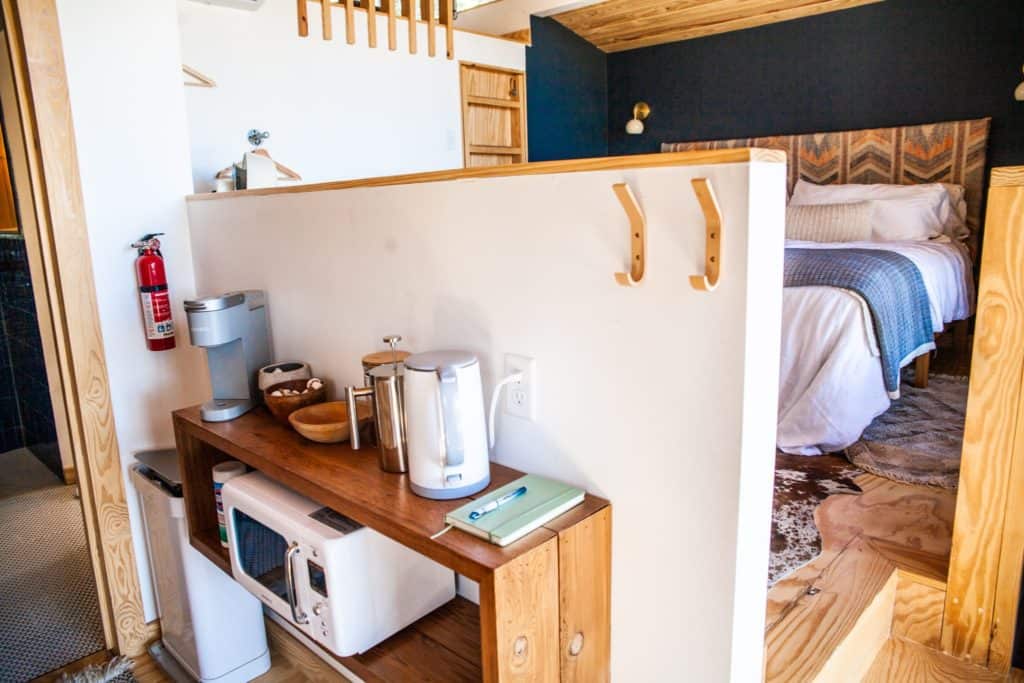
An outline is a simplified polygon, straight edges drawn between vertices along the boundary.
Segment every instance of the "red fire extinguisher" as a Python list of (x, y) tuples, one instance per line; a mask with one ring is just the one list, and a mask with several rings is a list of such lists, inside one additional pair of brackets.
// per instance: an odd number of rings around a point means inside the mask
[(156, 238), (164, 233), (147, 234), (130, 246), (138, 250), (138, 256), (135, 262), (138, 286), (141, 302), (148, 348), (152, 351), (161, 351), (175, 348), (175, 334), (163, 258), (160, 249), (160, 241)]

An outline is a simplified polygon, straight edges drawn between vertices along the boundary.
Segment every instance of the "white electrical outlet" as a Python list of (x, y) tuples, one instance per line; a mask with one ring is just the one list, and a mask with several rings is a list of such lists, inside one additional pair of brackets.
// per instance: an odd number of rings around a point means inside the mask
[(506, 354), (503, 378), (515, 372), (522, 372), (524, 376), (521, 382), (508, 384), (505, 388), (504, 409), (505, 413), (532, 421), (536, 420), (537, 388), (536, 361), (530, 357), (514, 354)]

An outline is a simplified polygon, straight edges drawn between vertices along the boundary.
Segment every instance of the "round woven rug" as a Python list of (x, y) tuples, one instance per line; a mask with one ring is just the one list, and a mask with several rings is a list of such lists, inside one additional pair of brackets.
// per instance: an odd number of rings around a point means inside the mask
[(865, 431), (861, 440), (847, 449), (846, 454), (852, 464), (875, 475), (906, 483), (935, 486), (953, 490), (957, 489), (967, 397), (968, 381), (965, 377), (931, 375), (928, 388), (919, 389), (908, 384), (901, 385), (901, 398), (893, 401), (890, 409), (876, 419)]

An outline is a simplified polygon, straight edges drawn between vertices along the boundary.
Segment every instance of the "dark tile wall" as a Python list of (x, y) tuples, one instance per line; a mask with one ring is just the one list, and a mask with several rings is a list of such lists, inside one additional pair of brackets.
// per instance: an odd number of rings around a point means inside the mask
[(24, 436), (11, 364), (6, 335), (0, 334), (0, 453), (24, 446)]
[(24, 241), (18, 237), (0, 239), (0, 323), (3, 329), (0, 364), (0, 448), (7, 450), (25, 445), (57, 476), (63, 476), (59, 453), (56, 447), (56, 435), (28, 264)]

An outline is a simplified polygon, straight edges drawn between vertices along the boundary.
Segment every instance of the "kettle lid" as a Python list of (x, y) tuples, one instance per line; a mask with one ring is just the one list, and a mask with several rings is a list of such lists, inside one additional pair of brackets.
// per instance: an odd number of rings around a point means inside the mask
[(442, 350), (414, 354), (405, 359), (404, 365), (411, 370), (435, 372), (443, 368), (462, 368), (478, 363), (477, 357), (473, 352), (457, 350)]

